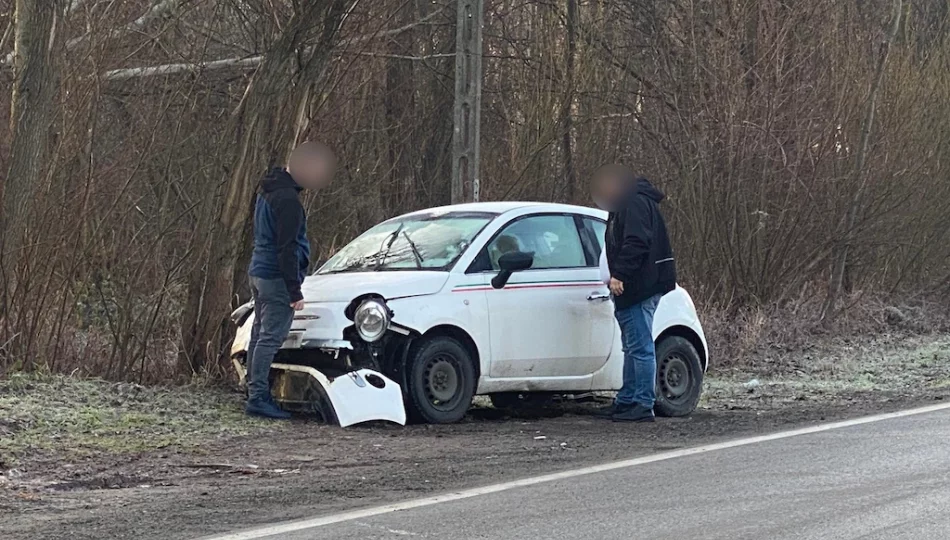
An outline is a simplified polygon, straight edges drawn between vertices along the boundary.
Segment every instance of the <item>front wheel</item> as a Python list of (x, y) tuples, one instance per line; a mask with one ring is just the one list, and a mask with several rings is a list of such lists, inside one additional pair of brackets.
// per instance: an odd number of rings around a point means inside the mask
[(657, 364), (657, 378), (655, 412), (658, 416), (671, 417), (686, 416), (693, 412), (698, 405), (702, 391), (703, 377), (702, 363), (699, 355), (694, 346), (686, 338), (670, 335), (657, 344), (656, 352)]
[(456, 422), (463, 418), (470, 406), (475, 392), (476, 380), (475, 370), (471, 354), (464, 346), (454, 339), (442, 335), (425, 339), (414, 347), (409, 359), (408, 384), (408, 397), (410, 412), (415, 419), (429, 423), (439, 424)]

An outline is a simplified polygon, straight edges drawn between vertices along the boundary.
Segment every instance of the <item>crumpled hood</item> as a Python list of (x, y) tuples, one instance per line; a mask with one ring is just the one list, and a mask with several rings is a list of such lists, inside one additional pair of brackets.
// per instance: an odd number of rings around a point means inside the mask
[(314, 275), (306, 278), (301, 288), (305, 302), (348, 302), (361, 295), (375, 293), (386, 299), (400, 298), (433, 294), (439, 292), (445, 284), (449, 276), (448, 272), (408, 271), (372, 271), (368, 272), (328, 274), (329, 275)]

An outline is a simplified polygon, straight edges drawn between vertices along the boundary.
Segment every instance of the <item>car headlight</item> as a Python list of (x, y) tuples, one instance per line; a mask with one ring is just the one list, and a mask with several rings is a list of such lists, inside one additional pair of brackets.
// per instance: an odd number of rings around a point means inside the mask
[(380, 339), (386, 332), (390, 325), (390, 314), (388, 308), (382, 301), (375, 299), (367, 299), (356, 310), (354, 318), (354, 322), (357, 330), (361, 338), (368, 342), (374, 342)]

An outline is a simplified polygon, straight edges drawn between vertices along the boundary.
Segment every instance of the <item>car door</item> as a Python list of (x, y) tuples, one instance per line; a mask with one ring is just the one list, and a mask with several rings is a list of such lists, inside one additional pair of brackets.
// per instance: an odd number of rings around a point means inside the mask
[(597, 256), (582, 238), (581, 219), (573, 214), (532, 214), (514, 220), (501, 229), (488, 244), (480, 258), (490, 274), (498, 271), (498, 258), (506, 252), (519, 251), (534, 253), (534, 262), (530, 270), (514, 273), (504, 289), (487, 291), (492, 361), (489, 376), (493, 378), (575, 378), (588, 376), (605, 364), (609, 343), (594, 343), (592, 329), (592, 309), (603, 310), (606, 288), (598, 279)]
[(598, 277), (599, 287), (590, 304), (591, 332), (591, 345), (594, 349), (594, 355), (603, 360), (598, 369), (606, 364), (607, 360), (613, 349), (613, 345), (619, 330), (614, 314), (614, 304), (609, 298), (609, 291), (606, 285), (602, 283), (599, 267), (599, 259), (605, 245), (606, 221), (585, 215), (581, 220), (581, 238), (590, 243), (590, 250), (596, 253), (598, 258)]

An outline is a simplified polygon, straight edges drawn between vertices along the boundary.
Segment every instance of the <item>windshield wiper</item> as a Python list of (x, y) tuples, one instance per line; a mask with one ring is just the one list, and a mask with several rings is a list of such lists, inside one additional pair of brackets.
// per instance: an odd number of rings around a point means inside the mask
[(408, 243), (412, 251), (416, 261), (417, 269), (423, 269), (423, 265), (424, 259), (414, 242), (411, 239), (406, 231), (401, 231), (404, 237)]
[(405, 226), (405, 222), (401, 222), (389, 238), (384, 247), (379, 254), (379, 258), (377, 258), (374, 270), (379, 271), (387, 258), (392, 246)]
[(334, 270), (328, 273), (344, 273), (365, 268), (366, 264), (366, 257), (361, 257), (354, 260), (342, 267)]

